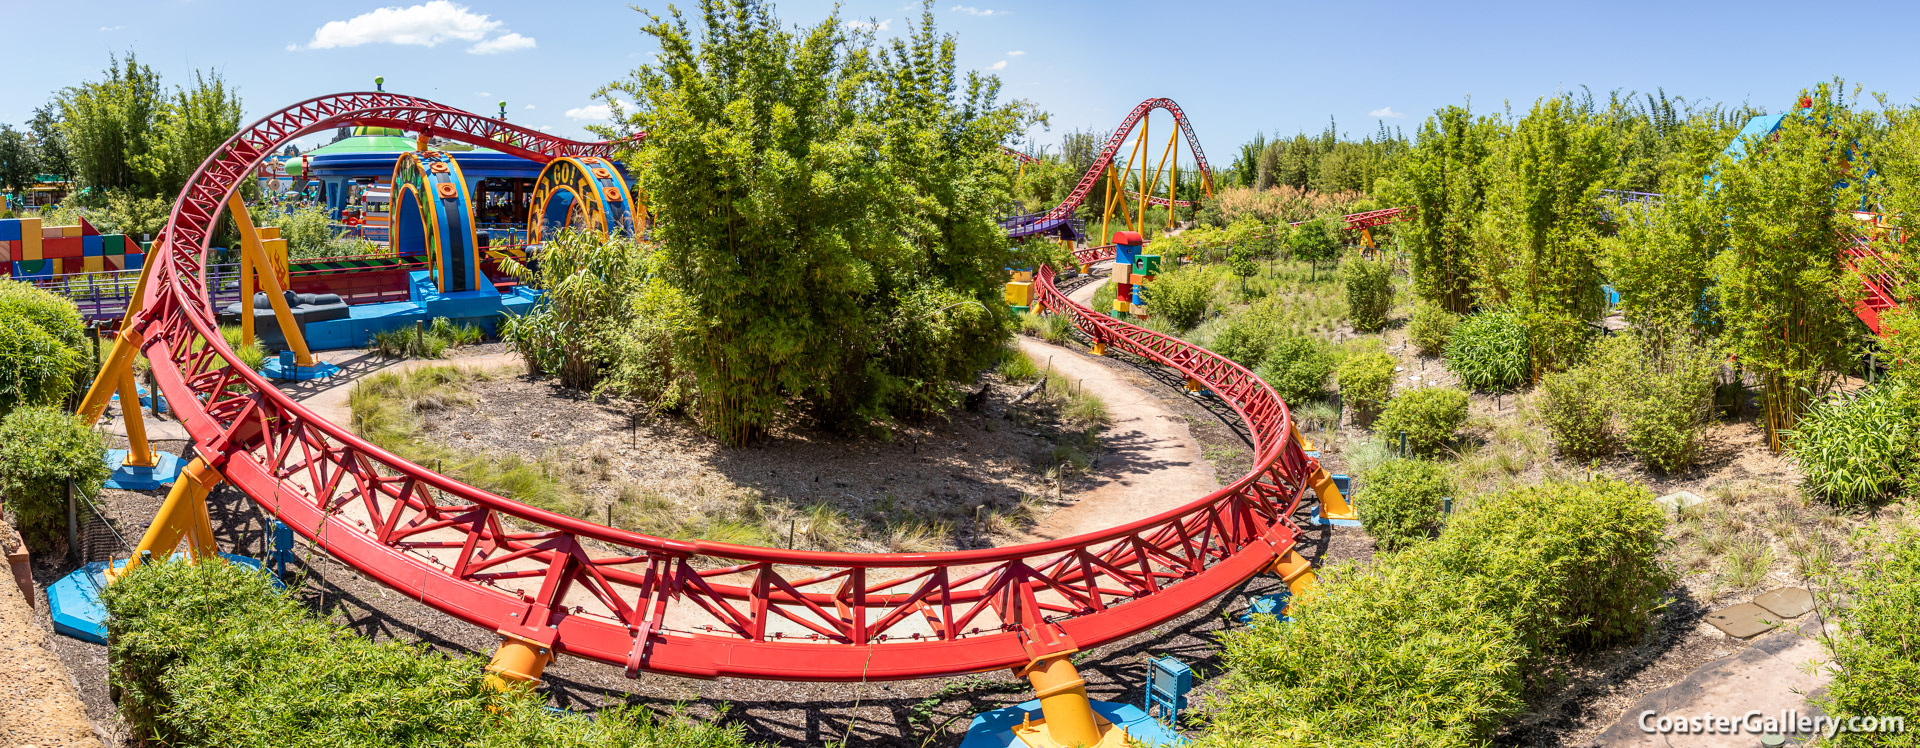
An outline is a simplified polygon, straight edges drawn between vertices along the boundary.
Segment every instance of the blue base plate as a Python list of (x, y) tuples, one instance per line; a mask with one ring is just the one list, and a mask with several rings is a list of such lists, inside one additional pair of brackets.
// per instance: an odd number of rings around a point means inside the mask
[(1326, 526), (1353, 527), (1357, 528), (1362, 527), (1362, 522), (1358, 520), (1334, 519), (1329, 519), (1321, 516), (1319, 508), (1315, 506), (1312, 510), (1309, 520), (1313, 525)]
[(260, 368), (259, 373), (270, 379), (301, 381), (308, 381), (328, 378), (339, 374), (341, 370), (338, 366), (321, 361), (312, 366), (301, 366), (283, 367), (278, 358), (269, 358)]
[(152, 491), (174, 483), (186, 464), (178, 455), (163, 451), (154, 451), (156, 465), (151, 467), (128, 466), (124, 464), (130, 450), (120, 449), (109, 449), (104, 459), (113, 472), (103, 485), (107, 488), (140, 491)]
[[(137, 385), (136, 388), (138, 393), (141, 406), (143, 408), (152, 409), (152, 398), (144, 385)], [(160, 406), (162, 414), (168, 412), (168, 402), (164, 395), (160, 399)], [(116, 392), (110, 399), (113, 402), (119, 402), (119, 396)]]
[(1256, 616), (1264, 615), (1277, 617), (1280, 622), (1290, 622), (1291, 618), (1283, 613), (1290, 601), (1291, 593), (1281, 593), (1268, 595), (1248, 595), (1249, 608), (1235, 617), (1239, 622), (1245, 624), (1251, 624)]
[[(1013, 730), (1030, 716), (1035, 720), (1042, 719), (1040, 703), (1037, 699), (1014, 706), (990, 711), (974, 717), (960, 748), (1034, 748), (1014, 735)], [(1136, 745), (1145, 746), (1179, 746), (1187, 744), (1183, 737), (1151, 717), (1138, 705), (1099, 701), (1092, 701), (1091, 705), (1097, 715), (1126, 730)]]
[[(106, 612), (98, 595), (107, 583), (105, 575), (108, 562), (92, 562), (62, 578), (47, 588), (50, 615), (57, 633), (96, 644), (107, 644)], [(243, 564), (258, 570), (263, 568), (257, 559), (221, 552), (222, 557), (233, 563)], [(113, 561), (114, 568), (124, 568), (126, 559)], [(172, 559), (177, 560), (185, 557), (185, 553), (174, 553)]]

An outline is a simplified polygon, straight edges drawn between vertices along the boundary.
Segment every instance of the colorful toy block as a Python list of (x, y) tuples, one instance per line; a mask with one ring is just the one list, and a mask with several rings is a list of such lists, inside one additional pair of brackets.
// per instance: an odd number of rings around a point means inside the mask
[(100, 232), (88, 222), (84, 216), (78, 217), (79, 223), (80, 236), (99, 236)]
[(82, 272), (91, 273), (103, 272), (105, 268), (102, 256), (95, 255), (81, 258), (82, 262)]
[(81, 238), (77, 236), (69, 237), (62, 237), (44, 239), (42, 243), (42, 257), (48, 259), (78, 257), (82, 256), (83, 250)]
[(98, 257), (103, 256), (104, 248), (104, 243), (102, 237), (97, 234), (92, 235), (84, 235), (81, 237), (82, 257)]
[(1014, 306), (1030, 306), (1032, 297), (1032, 284), (1028, 282), (1016, 282), (1006, 284), (1006, 299), (1008, 304)]
[(19, 219), (6, 219), (0, 221), (0, 241), (11, 242), (16, 242), (20, 240), (20, 223)]
[(58, 227), (61, 233), (58, 235), (64, 238), (77, 238), (83, 235), (81, 227), (77, 225), (72, 226), (64, 226)]
[(42, 228), (38, 217), (19, 219), (22, 247), (19, 257), (23, 261), (35, 261), (42, 260)]

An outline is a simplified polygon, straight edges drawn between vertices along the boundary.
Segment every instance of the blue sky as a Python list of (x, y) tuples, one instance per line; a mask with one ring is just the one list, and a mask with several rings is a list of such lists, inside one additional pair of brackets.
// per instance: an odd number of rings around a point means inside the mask
[[(1257, 132), (1319, 131), (1332, 116), (1343, 131), (1360, 136), (1383, 122), (1411, 130), (1435, 107), (1472, 97), (1477, 109), (1489, 110), (1570, 89), (1654, 91), (1780, 109), (1804, 86), (1837, 75), (1906, 103), (1920, 93), (1920, 52), (1888, 33), (1920, 22), (1920, 4), (1856, 3), (1840, 14), (1806, 3), (1366, 3), (941, 0), (934, 8), (942, 30), (958, 36), (961, 66), (1002, 76), (1007, 95), (1032, 100), (1053, 116), (1051, 130), (1031, 134), (1044, 144), (1075, 128), (1110, 128), (1140, 99), (1172, 97), (1187, 111), (1216, 167), (1228, 166), (1236, 146)], [(109, 53), (132, 50), (173, 84), (190, 79), (192, 69), (217, 69), (239, 88), (250, 119), (301, 99), (332, 92), (369, 89), (374, 75), (385, 75), (390, 89), (485, 113), (505, 98), (512, 121), (576, 138), (596, 115), (590, 93), (653, 56), (655, 46), (638, 31), (642, 18), (623, 2), (448, 0), (281, 2), (194, 0), (6, 2), (8, 73), (0, 78), (0, 122), (19, 125), (57, 89), (100, 74)], [(901, 34), (920, 9), (901, 0), (845, 0), (843, 17), (883, 23), (882, 37)], [(834, 7), (823, 0), (784, 0), (777, 9), (788, 24), (817, 22)]]

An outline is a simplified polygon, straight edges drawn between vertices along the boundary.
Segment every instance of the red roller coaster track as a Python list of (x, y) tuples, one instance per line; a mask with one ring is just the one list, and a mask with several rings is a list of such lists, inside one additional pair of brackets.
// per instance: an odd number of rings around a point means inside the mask
[[(1175, 102), (1166, 98), (1155, 98), (1141, 102), (1127, 116), (1105, 144), (1100, 154), (1066, 198), (1039, 220), (1056, 220), (1070, 215), (1084, 200), (1112, 163), (1121, 145), (1134, 128), (1152, 109), (1164, 109), (1172, 115), (1180, 128), (1195, 158), (1206, 189), (1210, 191), (1212, 187), (1212, 173), (1198, 139), (1183, 112)], [(1165, 205), (1164, 199), (1158, 199), (1155, 205)]]
[(927, 554), (856, 554), (797, 551), (648, 537), (540, 510), (454, 481), (395, 456), (320, 418), (243, 365), (219, 334), (200, 278), (208, 235), (226, 198), (266, 155), (300, 135), (342, 125), (365, 124), (417, 129), (542, 160), (562, 155), (609, 156), (617, 144), (564, 141), (411, 97), (360, 93), (310, 99), (249, 126), (209, 157), (186, 185), (162, 235), (144, 309), (128, 328), (202, 456), (253, 501), (345, 564), (448, 615), (565, 653), (644, 671), (693, 676), (828, 681), (916, 678), (1018, 666), (1043, 653), (1113, 641), (1182, 614), (1258, 573), (1295, 545), (1298, 530), (1290, 520), (1315, 465), (1292, 438), (1289, 411), (1272, 389), (1239, 365), (1199, 347), (1106, 317), (1067, 300), (1044, 269), (1036, 285), (1042, 307), (1067, 316), (1092, 338), (1200, 380), (1234, 410), (1253, 438), (1257, 455), (1252, 472), (1179, 508), (1088, 535), (1003, 548)]

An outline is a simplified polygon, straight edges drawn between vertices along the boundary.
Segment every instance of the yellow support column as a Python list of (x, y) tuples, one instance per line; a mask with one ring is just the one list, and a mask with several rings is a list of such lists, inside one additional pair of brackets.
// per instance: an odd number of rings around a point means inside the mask
[[(131, 367), (120, 369), (119, 377), (120, 381), (119, 390), (129, 443), (129, 453), (123, 464), (127, 466), (146, 467), (156, 467), (158, 463), (146, 435), (135, 378)], [(150, 394), (159, 402), (160, 395), (157, 391)]]
[[(284, 338), (296, 354), (296, 365), (303, 367), (315, 366), (316, 362), (307, 346), (302, 332), (285, 300), (278, 275), (265, 253), (260, 233), (254, 226), (244, 203), (237, 192), (229, 198), (228, 205), (242, 238), (243, 265), (249, 262), (253, 267), (252, 273), (243, 270), (243, 278), (257, 274), (268, 296)], [(242, 320), (251, 320), (251, 296), (243, 299)]]
[(504, 691), (539, 680), (546, 665), (552, 661), (553, 655), (551, 650), (541, 643), (502, 632), (502, 643), (492, 657), (486, 671), (485, 683), (495, 690)]
[[(1321, 516), (1326, 519), (1345, 520), (1359, 520), (1357, 511), (1341, 494), (1337, 485), (1316, 459), (1314, 472), (1307, 481), (1317, 496), (1321, 505)], [(1310, 451), (1314, 448), (1298, 431), (1297, 424), (1292, 424), (1292, 437), (1304, 451)]]
[(241, 334), (241, 346), (249, 346), (255, 343), (255, 323), (253, 314), (255, 290), (255, 271), (251, 253), (243, 250), (239, 262), (241, 307), (240, 312)]
[(1269, 570), (1282, 578), (1287, 584), (1291, 593), (1298, 595), (1315, 585), (1316, 577), (1311, 562), (1295, 550), (1290, 549), (1270, 565)]
[(1043, 657), (1015, 672), (1030, 681), (1041, 704), (1042, 721), (1024, 723), (1013, 730), (1028, 746), (1101, 748), (1126, 745), (1127, 733), (1094, 714), (1082, 679), (1068, 657), (1077, 650), (1069, 650)]
[(109, 581), (142, 564), (143, 555), (163, 560), (172, 554), (183, 539), (187, 541), (189, 557), (195, 562), (217, 557), (217, 550), (206, 504), (206, 498), (211, 488), (224, 479), (202, 459), (196, 458), (186, 466), (136, 548), (134, 554), (121, 569), (108, 571)]
[[(116, 391), (121, 386), (121, 374), (131, 375), (132, 362), (144, 340), (140, 334), (129, 326), (123, 324), (122, 329), (82, 403), (77, 414), (90, 427), (98, 422)], [(128, 410), (138, 410), (136, 405)]]

